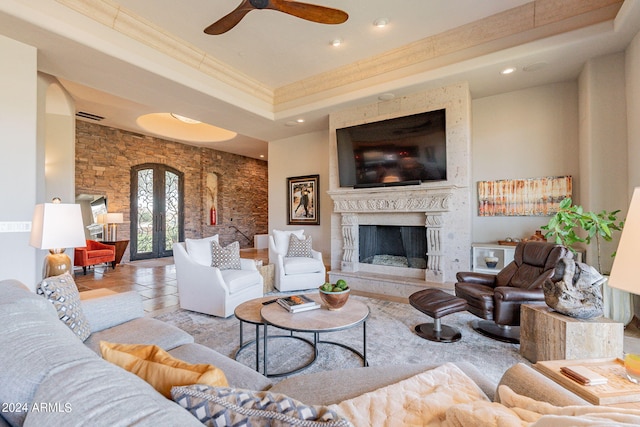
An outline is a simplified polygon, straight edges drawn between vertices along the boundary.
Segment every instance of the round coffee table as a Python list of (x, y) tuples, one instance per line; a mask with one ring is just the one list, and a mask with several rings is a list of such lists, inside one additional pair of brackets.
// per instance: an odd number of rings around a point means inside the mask
[[(239, 320), (239, 346), (234, 355), (234, 359), (238, 359), (240, 353), (246, 348), (255, 344), (255, 370), (259, 372), (260, 353), (259, 342), (261, 341), (260, 334), (260, 326), (265, 325), (261, 315), (261, 309), (266, 305), (278, 305), (276, 301), (278, 296), (271, 295), (266, 297), (257, 298), (244, 302), (237, 306), (234, 312), (235, 317)], [(255, 338), (244, 343), (244, 323), (255, 325)], [(314, 344), (305, 338), (293, 336), (293, 332), (290, 330), (288, 335), (271, 335), (270, 338), (293, 338), (304, 342), (311, 346)], [(264, 332), (263, 339), (266, 335), (266, 326), (264, 326)]]
[[(268, 346), (268, 339), (263, 339), (264, 376), (275, 377), (287, 376), (301, 371), (311, 366), (317, 360), (319, 343), (336, 345), (351, 351), (363, 360), (363, 366), (368, 366), (366, 355), (366, 320), (370, 313), (369, 306), (351, 297), (340, 310), (330, 311), (324, 305), (318, 309), (295, 313), (291, 313), (276, 303), (262, 306), (260, 313), (265, 326), (264, 336), (267, 337), (267, 326), (271, 325), (284, 330), (313, 334), (313, 344), (314, 356), (310, 362), (300, 367), (290, 371), (271, 374), (267, 374)], [(342, 331), (351, 328), (363, 324), (363, 351), (361, 352), (346, 344), (330, 341), (319, 340), (319, 333)], [(317, 294), (305, 294), (310, 298), (322, 305), (321, 297)]]

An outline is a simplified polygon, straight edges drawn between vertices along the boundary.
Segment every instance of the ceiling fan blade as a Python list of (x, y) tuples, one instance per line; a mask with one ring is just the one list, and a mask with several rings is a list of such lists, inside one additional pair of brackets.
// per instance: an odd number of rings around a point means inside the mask
[(270, 0), (267, 8), (280, 11), (306, 20), (324, 24), (340, 24), (345, 22), (348, 18), (348, 14), (342, 10), (295, 1), (283, 0)]
[(203, 31), (207, 34), (212, 35), (219, 35), (228, 31), (237, 25), (247, 13), (248, 13), (256, 8), (251, 4), (249, 0), (243, 0), (239, 6), (231, 12), (209, 26)]

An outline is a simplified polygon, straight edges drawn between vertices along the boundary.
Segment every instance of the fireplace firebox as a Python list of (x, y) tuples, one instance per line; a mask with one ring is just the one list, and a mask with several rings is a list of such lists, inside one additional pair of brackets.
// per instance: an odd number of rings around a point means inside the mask
[(359, 225), (359, 263), (421, 269), (427, 269), (427, 240), (425, 227), (417, 226)]

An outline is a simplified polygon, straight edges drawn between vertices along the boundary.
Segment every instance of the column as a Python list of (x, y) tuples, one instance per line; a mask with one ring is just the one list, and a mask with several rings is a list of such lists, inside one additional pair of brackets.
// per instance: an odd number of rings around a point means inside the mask
[(341, 266), (341, 270), (348, 272), (354, 272), (358, 271), (359, 257), (359, 228), (358, 217), (356, 214), (342, 213), (341, 223), (343, 243), (343, 252)]
[(427, 268), (425, 272), (425, 281), (442, 281), (443, 276), (442, 266), (444, 255), (442, 245), (442, 214), (431, 214), (427, 213), (425, 222), (427, 245)]

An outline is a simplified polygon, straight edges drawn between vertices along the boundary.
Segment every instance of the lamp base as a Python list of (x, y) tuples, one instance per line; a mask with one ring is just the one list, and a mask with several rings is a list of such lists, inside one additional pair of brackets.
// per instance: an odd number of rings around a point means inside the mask
[(61, 250), (57, 249), (52, 249), (49, 254), (45, 258), (43, 268), (43, 278), (61, 275), (67, 272), (71, 273), (72, 269), (70, 257), (64, 253), (64, 249)]

